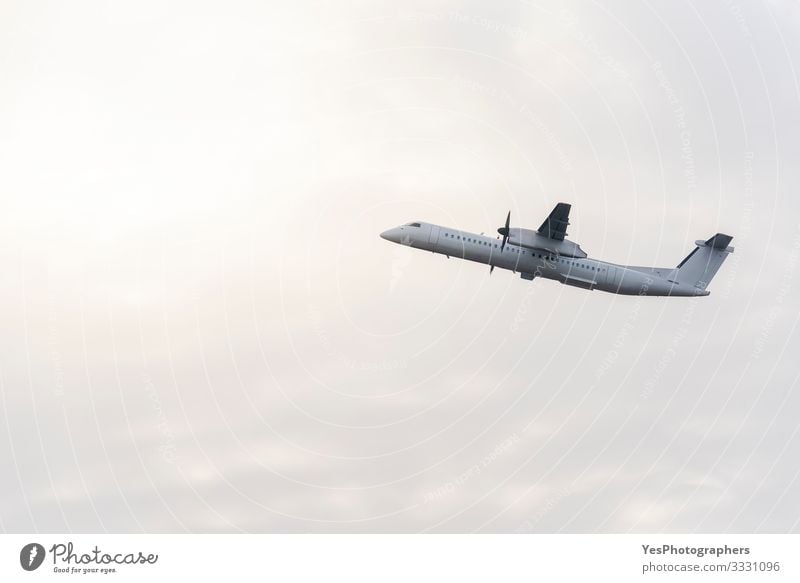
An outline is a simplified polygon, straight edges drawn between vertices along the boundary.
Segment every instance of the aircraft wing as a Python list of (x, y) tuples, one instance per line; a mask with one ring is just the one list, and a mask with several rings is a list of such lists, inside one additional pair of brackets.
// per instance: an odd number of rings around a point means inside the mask
[(561, 202), (556, 205), (547, 218), (538, 230), (540, 235), (562, 242), (567, 234), (566, 230), (569, 223), (569, 214), (571, 209), (571, 205), (566, 203)]

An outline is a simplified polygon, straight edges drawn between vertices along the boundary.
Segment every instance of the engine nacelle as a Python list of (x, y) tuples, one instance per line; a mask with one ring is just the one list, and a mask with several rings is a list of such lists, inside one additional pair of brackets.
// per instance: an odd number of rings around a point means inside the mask
[(530, 249), (540, 250), (563, 256), (577, 258), (586, 258), (587, 254), (582, 250), (578, 244), (567, 239), (561, 241), (542, 236), (535, 230), (516, 228), (509, 229), (508, 241), (512, 244)]

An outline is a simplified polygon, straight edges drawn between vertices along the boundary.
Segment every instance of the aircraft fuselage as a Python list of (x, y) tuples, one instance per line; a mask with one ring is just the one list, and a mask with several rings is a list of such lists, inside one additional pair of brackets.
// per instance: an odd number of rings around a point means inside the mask
[(501, 252), (501, 239), (428, 223), (419, 222), (400, 226), (381, 233), (381, 237), (390, 241), (452, 257), (485, 264), (519, 273), (524, 280), (540, 277), (587, 290), (598, 290), (616, 294), (654, 296), (706, 296), (710, 293), (693, 285), (676, 281), (676, 268), (652, 268), (625, 266), (589, 258), (561, 256), (545, 250), (522, 247), (508, 242)]

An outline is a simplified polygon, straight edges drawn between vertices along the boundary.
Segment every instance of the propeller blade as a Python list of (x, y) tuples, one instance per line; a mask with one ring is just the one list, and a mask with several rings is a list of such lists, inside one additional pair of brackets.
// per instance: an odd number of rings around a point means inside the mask
[(510, 229), (510, 211), (509, 211), (505, 222), (505, 226), (498, 229), (498, 233), (502, 235), (503, 237), (500, 250), (502, 252), (503, 251), (509, 235)]

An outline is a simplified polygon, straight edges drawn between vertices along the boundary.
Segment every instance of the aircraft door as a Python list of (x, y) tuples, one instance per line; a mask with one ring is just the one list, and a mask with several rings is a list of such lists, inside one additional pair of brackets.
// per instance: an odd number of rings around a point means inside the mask
[(611, 287), (615, 286), (616, 274), (617, 269), (613, 267), (609, 267), (607, 270), (607, 277), (606, 284)]
[(435, 251), (437, 248), (438, 241), (440, 228), (438, 226), (432, 225), (430, 230), (429, 237), (429, 244), (431, 251)]

